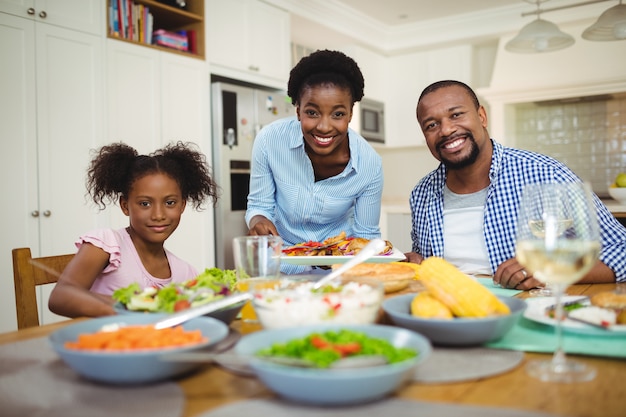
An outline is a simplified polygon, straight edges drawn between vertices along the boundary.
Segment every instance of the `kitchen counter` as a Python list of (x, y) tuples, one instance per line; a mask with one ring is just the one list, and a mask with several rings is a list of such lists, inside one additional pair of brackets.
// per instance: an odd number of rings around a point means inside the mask
[(602, 200), (603, 202), (611, 212), (612, 213), (618, 218), (626, 218), (626, 205), (623, 204), (613, 199), (609, 198), (610, 199), (604, 199)]
[[(408, 200), (408, 196), (406, 199), (383, 199), (382, 204), (381, 210), (385, 213), (403, 213), (410, 214), (410, 208)], [(610, 212), (614, 214), (618, 218), (626, 218), (626, 205), (623, 204), (613, 199), (609, 198), (607, 199), (602, 199), (602, 202), (606, 205)]]
[[(408, 197), (405, 199), (397, 198), (385, 199), (382, 201), (380, 222), (381, 236), (390, 241), (397, 247), (404, 252), (410, 251), (412, 245), (410, 236), (411, 224), (411, 214)], [(615, 200), (609, 198), (602, 200), (612, 214), (617, 218), (620, 223), (626, 225), (626, 206)]]

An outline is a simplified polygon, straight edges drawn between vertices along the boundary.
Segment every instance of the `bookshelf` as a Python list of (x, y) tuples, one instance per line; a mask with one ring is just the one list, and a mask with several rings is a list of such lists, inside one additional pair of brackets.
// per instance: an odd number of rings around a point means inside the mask
[[(121, 41), (140, 45), (146, 47), (197, 58), (205, 60), (205, 37), (204, 0), (186, 0), (186, 8), (180, 8), (154, 0), (107, 0), (107, 37)], [(152, 15), (152, 32), (162, 29), (171, 32), (186, 31), (195, 33), (195, 41), (190, 40), (190, 47), (195, 43), (195, 52), (180, 50), (150, 43), (150, 39), (145, 38), (149, 36), (145, 30), (143, 40), (136, 37), (130, 38), (127, 31), (124, 35), (119, 31), (115, 32), (114, 27), (120, 28), (119, 18), (116, 26), (113, 19), (115, 9), (127, 4), (141, 6)], [(134, 32), (140, 32), (145, 19), (138, 19), (143, 22), (134, 25)]]

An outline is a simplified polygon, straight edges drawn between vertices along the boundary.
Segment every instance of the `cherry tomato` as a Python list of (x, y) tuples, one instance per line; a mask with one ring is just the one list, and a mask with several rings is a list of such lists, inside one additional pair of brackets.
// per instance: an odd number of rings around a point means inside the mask
[(188, 309), (191, 307), (191, 303), (187, 300), (183, 300), (178, 300), (174, 305), (174, 311), (179, 311)]

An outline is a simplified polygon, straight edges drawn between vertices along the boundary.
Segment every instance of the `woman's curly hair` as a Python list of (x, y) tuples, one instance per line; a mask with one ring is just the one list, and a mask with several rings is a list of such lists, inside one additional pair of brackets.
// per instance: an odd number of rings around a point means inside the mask
[(210, 168), (207, 163), (205, 155), (196, 149), (194, 144), (190, 143), (177, 142), (168, 145), (148, 155), (139, 155), (135, 149), (123, 143), (116, 143), (102, 147), (97, 152), (88, 169), (86, 185), (89, 194), (93, 200), (101, 209), (105, 208), (107, 202), (115, 203), (122, 197), (127, 198), (130, 190), (134, 182), (148, 174), (163, 173), (175, 180), (179, 185), (183, 199), (191, 202), (196, 210), (201, 209), (204, 202), (207, 198), (211, 198), (213, 206), (217, 204), (219, 188), (212, 178)]
[(295, 67), (291, 70), (288, 85), (288, 94), (294, 105), (298, 104), (302, 93), (303, 89), (328, 83), (340, 87), (350, 89), (352, 97), (352, 103), (362, 100), (364, 92), (364, 79), (361, 71), (357, 64), (354, 60), (343, 53), (338, 51), (324, 50), (319, 50), (301, 59)]

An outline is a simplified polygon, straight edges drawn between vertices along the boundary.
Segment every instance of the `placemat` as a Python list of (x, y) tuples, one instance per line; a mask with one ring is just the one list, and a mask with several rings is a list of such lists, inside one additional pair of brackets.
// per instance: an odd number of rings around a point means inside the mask
[(523, 290), (511, 289), (503, 288), (494, 284), (492, 277), (475, 277), (476, 280), (484, 286), (488, 288), (493, 294), (500, 296), (509, 296), (511, 297), (519, 293), (523, 292)]
[(465, 348), (442, 348), (436, 347), (432, 352), (430, 357), (416, 369), (413, 380), (419, 383), (449, 383), (479, 379), (503, 373), (513, 369), (521, 363), (524, 355), (522, 351), (488, 349), (483, 347)]
[(88, 417), (130, 416), (137, 417), (174, 417), (182, 415), (185, 399), (181, 389), (174, 381), (145, 386), (129, 387), (119, 387), (97, 384), (82, 378), (63, 363), (49, 345), (47, 338), (37, 338), (24, 341), (0, 345), (0, 414), (4, 417)]
[[(553, 327), (521, 317), (514, 327), (500, 340), (485, 345), (492, 348), (545, 353), (554, 352), (556, 345), (556, 335)], [(626, 337), (616, 336), (596, 336), (563, 332), (563, 347), (566, 353), (622, 358), (626, 358)]]
[(249, 415), (281, 417), (319, 417), (320, 415), (342, 417), (387, 417), (391, 416), (398, 417), (456, 417), (460, 416), (467, 417), (543, 417), (554, 416), (551, 414), (537, 413), (514, 409), (433, 403), (392, 398), (374, 403), (365, 404), (357, 406), (343, 407), (316, 407), (299, 405), (278, 400), (258, 399), (238, 402), (221, 407), (200, 415), (199, 417), (239, 417)]

